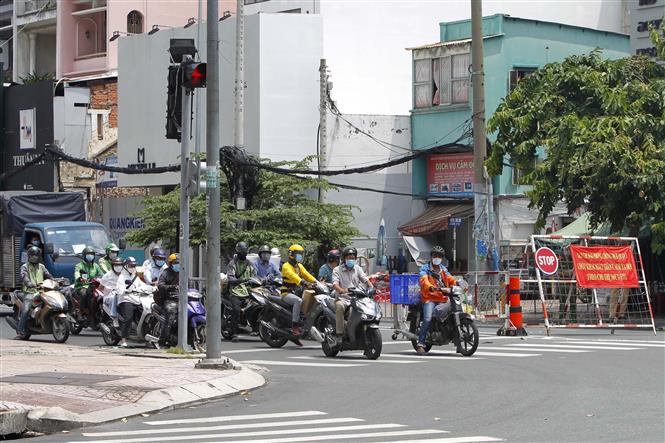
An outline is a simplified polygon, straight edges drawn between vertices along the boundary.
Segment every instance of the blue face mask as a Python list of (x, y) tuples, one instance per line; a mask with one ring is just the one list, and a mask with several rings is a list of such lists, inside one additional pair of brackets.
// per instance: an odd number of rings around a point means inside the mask
[(301, 254), (297, 254), (295, 258), (298, 263), (302, 262), (303, 260), (303, 255)]
[(158, 267), (162, 267), (164, 265), (164, 261), (162, 260), (155, 260), (155, 265)]
[(354, 268), (356, 260), (354, 259), (347, 259), (345, 262), (346, 267), (350, 269)]
[(173, 264), (172, 267), (174, 271), (179, 273), (180, 271), (180, 264)]
[(93, 255), (86, 255), (85, 258), (86, 262), (91, 263), (94, 261), (95, 256)]
[(438, 266), (442, 264), (442, 259), (438, 257), (434, 258), (432, 260), (433, 265)]
[(31, 243), (34, 247), (35, 246), (39, 247), (41, 244), (40, 240), (36, 239), (35, 239), (31, 241)]

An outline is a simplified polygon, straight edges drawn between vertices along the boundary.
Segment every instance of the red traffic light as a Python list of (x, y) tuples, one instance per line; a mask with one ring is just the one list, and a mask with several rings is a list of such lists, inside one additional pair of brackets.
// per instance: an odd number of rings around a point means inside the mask
[(206, 82), (207, 64), (199, 62), (190, 61), (188, 62), (183, 62), (183, 86), (191, 89), (194, 88), (201, 88), (206, 87)]

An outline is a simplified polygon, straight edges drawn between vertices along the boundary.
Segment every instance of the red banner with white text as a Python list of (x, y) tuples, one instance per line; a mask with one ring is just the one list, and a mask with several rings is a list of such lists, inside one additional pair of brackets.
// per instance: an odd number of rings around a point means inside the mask
[(579, 286), (583, 288), (639, 288), (639, 284), (636, 265), (631, 246), (593, 246), (589, 247), (576, 245), (571, 245), (570, 247), (575, 275)]

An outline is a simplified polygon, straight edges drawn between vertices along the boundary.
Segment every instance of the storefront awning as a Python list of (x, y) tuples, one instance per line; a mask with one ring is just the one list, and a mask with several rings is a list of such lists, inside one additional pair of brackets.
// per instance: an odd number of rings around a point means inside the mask
[(425, 212), (419, 215), (408, 222), (398, 227), (398, 229), (404, 236), (421, 236), (430, 234), (447, 229), (450, 217), (465, 217), (473, 213), (473, 204), (469, 203), (463, 204), (456, 203), (452, 204), (438, 204), (430, 206)]

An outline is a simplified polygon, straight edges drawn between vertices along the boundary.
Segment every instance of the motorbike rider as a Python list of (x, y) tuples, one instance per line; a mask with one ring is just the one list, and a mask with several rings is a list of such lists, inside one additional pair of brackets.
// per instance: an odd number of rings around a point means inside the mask
[(270, 259), (271, 259), (271, 250), (268, 245), (264, 245), (259, 248), (258, 252), (259, 260), (255, 263), (257, 277), (261, 279), (264, 284), (271, 282), (282, 277), (281, 273)]
[(120, 251), (117, 245), (113, 243), (109, 243), (105, 249), (105, 256), (99, 259), (97, 262), (104, 275), (112, 270), (113, 260), (118, 257), (119, 251)]
[[(296, 294), (302, 292), (308, 283), (313, 283), (317, 281), (306, 269), (302, 263), (304, 259), (304, 247), (298, 244), (292, 244), (288, 250), (288, 260), (282, 265), (282, 273), (284, 284), (282, 291), (282, 300), (292, 306), (292, 332), (294, 336), (299, 336), (301, 332), (300, 311), (301, 313), (302, 299)], [(295, 340), (296, 345), (302, 346), (299, 340)]]
[[(105, 273), (100, 280), (100, 286), (105, 297), (111, 294), (111, 291), (115, 290), (118, 285), (118, 281), (123, 270), (123, 259), (116, 256), (112, 261), (111, 270)], [(113, 300), (110, 304), (112, 318), (114, 327), (119, 328), (119, 324), (117, 316), (117, 296), (114, 294)]]
[[(341, 256), (343, 262), (333, 270), (332, 280), (333, 288), (339, 295), (347, 293), (349, 288), (356, 287), (363, 285), (369, 290), (373, 290), (375, 288), (361, 267), (357, 263), (357, 248), (348, 246), (343, 249)], [(336, 334), (338, 344), (342, 341), (344, 330), (344, 318), (345, 312), (351, 302), (346, 298), (338, 296), (335, 302), (336, 314)]]
[(79, 297), (81, 310), (84, 312), (88, 311), (92, 295), (93, 287), (91, 281), (95, 278), (99, 278), (103, 276), (103, 272), (97, 263), (95, 263), (95, 250), (91, 247), (87, 246), (82, 250), (83, 261), (76, 264), (74, 273), (75, 281), (75, 286), (76, 296)]
[(249, 279), (256, 276), (257, 270), (247, 258), (247, 255), (249, 250), (248, 246), (245, 242), (241, 241), (236, 244), (235, 249), (236, 253), (228, 265), (227, 275), (230, 292), (230, 300), (232, 311), (231, 321), (232, 341), (237, 341), (237, 337), (235, 334), (240, 318), (241, 309), (245, 300), (249, 295), (249, 291), (246, 285)]
[(425, 346), (425, 341), (431, 322), (433, 313), (436, 305), (443, 303), (451, 304), (448, 295), (451, 291), (449, 287), (457, 285), (457, 281), (443, 264), (443, 260), (445, 257), (445, 251), (443, 247), (437, 245), (433, 247), (430, 253), (431, 258), (430, 262), (423, 265), (420, 270), (421, 301), (423, 304), (423, 318), (420, 330), (417, 347), (417, 353), (422, 354), (426, 353)]
[(120, 347), (128, 347), (126, 339), (129, 337), (133, 318), (137, 309), (142, 309), (141, 305), (140, 294), (154, 290), (154, 287), (146, 284), (139, 278), (136, 272), (136, 261), (134, 257), (128, 257), (124, 262), (124, 268), (118, 279), (118, 283), (116, 288), (118, 300), (118, 311), (120, 316), (121, 336)]
[(328, 252), (326, 258), (327, 262), (321, 266), (318, 273), (318, 277), (319, 281), (327, 283), (332, 283), (332, 278), (333, 270), (339, 265), (340, 257), (340, 251), (337, 249), (333, 249)]
[(20, 276), (22, 283), (22, 290), (24, 294), (23, 304), (17, 328), (17, 339), (23, 339), (26, 333), (26, 326), (29, 316), (30, 309), (34, 300), (39, 294), (38, 286), (46, 279), (51, 279), (52, 277), (46, 267), (40, 262), (41, 256), (41, 249), (35, 246), (31, 246), (27, 251), (28, 261), (21, 266), (20, 271)]
[(155, 295), (155, 302), (161, 309), (164, 321), (161, 327), (161, 331), (159, 341), (159, 346), (165, 346), (168, 339), (169, 333), (167, 326), (170, 321), (170, 314), (165, 308), (165, 303), (170, 295), (174, 293), (178, 294), (179, 288), (179, 281), (180, 263), (178, 254), (173, 253), (168, 256), (167, 261), (167, 267), (161, 273), (157, 285), (157, 291)]
[(151, 285), (156, 286), (160, 276), (164, 269), (166, 268), (165, 263), (167, 256), (166, 251), (161, 248), (156, 248), (152, 254), (152, 259), (147, 267), (144, 268), (143, 278), (146, 283)]

